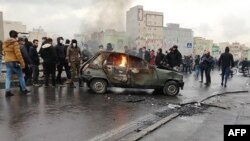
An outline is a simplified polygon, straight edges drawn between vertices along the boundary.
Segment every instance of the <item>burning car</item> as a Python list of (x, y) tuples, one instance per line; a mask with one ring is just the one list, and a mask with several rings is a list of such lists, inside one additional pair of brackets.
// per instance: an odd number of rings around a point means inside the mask
[(183, 75), (173, 70), (168, 70), (156, 68), (156, 67), (151, 65), (144, 60), (135, 56), (128, 55), (128, 54), (113, 52), (99, 52), (89, 60), (81, 67), (80, 72), (82, 81), (86, 82), (89, 88), (96, 93), (105, 93), (108, 87), (134, 88), (154, 89), (159, 92), (162, 92), (167, 95), (174, 96), (178, 94), (180, 89), (183, 89), (184, 85), (183, 79)]

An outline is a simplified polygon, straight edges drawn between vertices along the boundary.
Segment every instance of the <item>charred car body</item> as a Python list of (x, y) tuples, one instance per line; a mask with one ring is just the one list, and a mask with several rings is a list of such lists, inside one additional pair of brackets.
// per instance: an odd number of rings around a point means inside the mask
[(180, 88), (183, 89), (184, 84), (183, 79), (183, 75), (173, 70), (168, 70), (156, 68), (157, 67), (151, 65), (142, 59), (137, 57), (122, 53), (112, 52), (99, 52), (89, 60), (81, 67), (80, 72), (81, 76), (80, 76), (83, 81), (87, 83), (88, 87), (96, 93), (105, 93), (108, 87), (136, 88), (154, 89), (165, 94), (173, 96), (178, 95)]

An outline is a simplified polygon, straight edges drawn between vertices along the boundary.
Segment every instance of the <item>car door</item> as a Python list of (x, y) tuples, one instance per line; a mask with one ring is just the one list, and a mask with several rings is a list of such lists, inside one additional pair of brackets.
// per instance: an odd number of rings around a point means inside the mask
[(129, 72), (131, 80), (131, 86), (134, 87), (146, 87), (150, 88), (150, 87), (154, 86), (155, 82), (157, 81), (157, 77), (155, 69), (155, 67), (151, 66), (144, 60), (140, 58), (133, 56), (129, 56)]
[(128, 66), (127, 68), (128, 63), (128, 59), (126, 54), (116, 53), (111, 53), (104, 62), (103, 67), (104, 70), (107, 75), (108, 78), (111, 83), (112, 84), (118, 86), (125, 86), (127, 85), (129, 80), (128, 75)]

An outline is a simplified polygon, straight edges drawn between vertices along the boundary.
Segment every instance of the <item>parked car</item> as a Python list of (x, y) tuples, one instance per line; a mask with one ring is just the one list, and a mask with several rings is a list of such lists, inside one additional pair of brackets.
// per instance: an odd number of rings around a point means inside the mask
[(162, 92), (167, 95), (176, 96), (179, 92), (180, 88), (183, 89), (184, 85), (183, 79), (183, 75), (173, 70), (161, 69), (151, 65), (142, 59), (137, 57), (122, 53), (112, 52), (100, 52), (95, 55), (82, 66), (80, 70), (81, 77), (82, 81), (87, 83), (88, 87), (96, 93), (105, 93), (108, 87), (134, 88), (154, 89), (157, 91)]

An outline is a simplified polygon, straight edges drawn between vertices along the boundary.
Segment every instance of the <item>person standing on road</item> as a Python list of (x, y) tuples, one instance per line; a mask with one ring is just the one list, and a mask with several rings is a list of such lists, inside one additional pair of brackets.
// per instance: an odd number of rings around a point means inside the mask
[(108, 51), (112, 52), (113, 50), (112, 44), (110, 43), (108, 43), (107, 46), (106, 51)]
[(150, 54), (146, 49), (146, 47), (144, 47), (140, 50), (142, 51), (139, 51), (139, 55), (141, 59), (142, 58), (144, 60), (148, 62), (150, 62)]
[(2, 45), (3, 45), (2, 41), (0, 39), (0, 78), (2, 74), (2, 64), (3, 50)]
[(25, 69), (24, 67), (23, 71), (25, 75), (24, 80), (25, 78), (25, 81), (26, 85), (29, 81), (29, 85), (31, 83), (32, 73), (32, 67), (31, 60), (29, 56), (28, 49), (25, 45), (25, 41), (24, 39), (20, 37), (19, 39), (18, 37), (18, 40), (20, 47), (23, 59), (24, 59), (25, 65)]
[(34, 46), (30, 47), (29, 56), (31, 60), (32, 68), (32, 74), (33, 82), (33, 86), (40, 86), (42, 85), (38, 83), (39, 71), (40, 59), (37, 51), (38, 45), (38, 41), (39, 40), (35, 39), (33, 41), (33, 45)]
[(155, 65), (155, 60), (156, 56), (155, 55), (155, 51), (153, 49), (150, 53), (150, 63), (151, 65)]
[[(224, 87), (227, 87), (227, 80), (231, 70), (230, 68), (231, 67), (229, 66), (234, 67), (234, 61), (233, 56), (230, 52), (229, 54), (229, 47), (226, 47), (225, 49), (225, 53), (221, 54), (220, 58), (219, 59), (218, 66), (220, 67), (221, 65), (222, 69), (222, 78), (221, 85), (222, 87), (224, 83)], [(225, 79), (225, 84), (224, 81), (224, 77)]]
[(57, 45), (55, 47), (58, 59), (57, 70), (58, 71), (56, 79), (56, 84), (57, 82), (60, 86), (61, 85), (63, 84), (62, 80), (61, 75), (63, 71), (63, 67), (64, 68), (68, 79), (70, 79), (70, 71), (69, 69), (67, 59), (66, 61), (65, 46), (63, 45), (64, 39), (63, 41), (63, 37), (58, 37), (57, 40)]
[(56, 51), (54, 47), (52, 45), (53, 40), (50, 38), (48, 38), (45, 44), (42, 46), (41, 51), (41, 56), (43, 60), (43, 64), (45, 75), (45, 87), (48, 87), (49, 85), (49, 80), (51, 75), (52, 85), (54, 88), (56, 85), (56, 77), (55, 79), (56, 71), (56, 65), (58, 62)]
[[(68, 59), (69, 65), (71, 68), (71, 78), (69, 82), (67, 83), (69, 83), (71, 88), (76, 88), (74, 84), (74, 80), (77, 75), (79, 78), (79, 72), (80, 64), (82, 56), (81, 55), (81, 51), (77, 44), (77, 40), (73, 39), (71, 43), (71, 46), (67, 49), (67, 53), (66, 57), (67, 61)], [(81, 84), (82, 83), (79, 83), (79, 87), (82, 87)]]
[(157, 52), (156, 59), (155, 58), (155, 63), (157, 67), (162, 68), (163, 67), (163, 63), (165, 56), (162, 52), (162, 50), (160, 47)]
[(169, 52), (167, 59), (168, 57), (168, 63), (170, 67), (178, 71), (180, 71), (180, 66), (182, 62), (182, 57), (181, 53), (178, 51), (178, 47), (179, 46), (175, 45), (170, 49), (170, 54)]
[(200, 70), (199, 61), (200, 63), (200, 55), (196, 55), (195, 57), (194, 66), (195, 70), (195, 74), (196, 78), (198, 78)]
[(5, 89), (6, 93), (5, 94), (7, 97), (12, 96), (15, 94), (11, 93), (10, 89), (12, 78), (13, 73), (17, 74), (21, 88), (21, 90), (22, 94), (27, 95), (31, 92), (27, 90), (23, 75), (22, 68), (25, 68), (25, 63), (21, 53), (20, 47), (18, 41), (15, 39), (18, 37), (18, 33), (14, 30), (12, 30), (9, 32), (10, 38), (5, 41), (3, 45), (3, 52), (6, 65), (6, 74)]
[(210, 75), (211, 71), (211, 70), (213, 62), (213, 57), (211, 56), (209, 51), (205, 54), (204, 60), (203, 64), (204, 62), (204, 67), (206, 79), (206, 81), (205, 85), (210, 85), (211, 83), (211, 73)]
[(99, 51), (98, 49), (99, 52), (104, 51), (104, 49), (103, 45), (99, 45)]
[(246, 76), (245, 72), (246, 74), (246, 69), (248, 72), (248, 68), (249, 64), (247, 58), (246, 58), (242, 61), (241, 65), (242, 63), (242, 69), (241, 67), (243, 75), (244, 76)]

